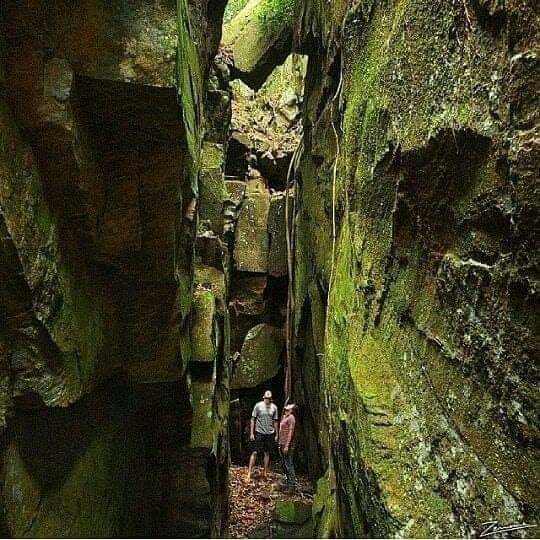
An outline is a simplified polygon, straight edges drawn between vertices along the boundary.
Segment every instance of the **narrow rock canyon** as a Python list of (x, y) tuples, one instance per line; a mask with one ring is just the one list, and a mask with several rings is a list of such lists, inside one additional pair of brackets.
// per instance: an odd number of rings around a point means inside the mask
[(534, 537), (539, 535), (538, 307), (539, 13), (533, 0), (80, 0), (2, 0), (0, 12), (0, 528), (4, 537), (228, 537), (230, 533), (230, 470), (237, 472), (251, 451), (247, 429), (253, 405), (270, 389), (280, 410), (288, 400), (298, 404), (297, 469), (312, 485), (313, 501), (283, 500), (275, 504), (273, 523), (247, 537), (479, 537), (493, 521), (492, 537)]

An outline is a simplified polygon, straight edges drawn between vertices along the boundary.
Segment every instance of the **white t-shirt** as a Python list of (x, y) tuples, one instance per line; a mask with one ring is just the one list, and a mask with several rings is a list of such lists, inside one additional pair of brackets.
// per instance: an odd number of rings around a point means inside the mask
[(261, 434), (270, 435), (275, 433), (273, 422), (278, 420), (278, 408), (274, 403), (270, 403), (268, 407), (265, 405), (264, 401), (260, 401), (253, 407), (252, 417), (255, 418), (255, 431)]

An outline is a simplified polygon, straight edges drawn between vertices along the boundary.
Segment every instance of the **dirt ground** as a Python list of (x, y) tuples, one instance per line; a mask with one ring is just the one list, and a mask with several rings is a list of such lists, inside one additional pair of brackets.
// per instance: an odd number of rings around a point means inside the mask
[(263, 467), (256, 467), (251, 482), (247, 483), (247, 466), (232, 465), (230, 469), (230, 517), (229, 538), (243, 538), (253, 529), (271, 521), (276, 500), (296, 500), (311, 501), (313, 494), (313, 490), (307, 479), (298, 476), (298, 490), (294, 493), (285, 493), (280, 489), (285, 479), (278, 464), (273, 464), (271, 473), (267, 479), (262, 477)]

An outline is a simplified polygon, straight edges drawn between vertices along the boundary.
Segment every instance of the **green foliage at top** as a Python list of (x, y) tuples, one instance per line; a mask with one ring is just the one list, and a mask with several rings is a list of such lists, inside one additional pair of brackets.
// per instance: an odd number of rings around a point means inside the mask
[(283, 21), (292, 17), (295, 9), (295, 0), (264, 0), (264, 6), (259, 15), (260, 20), (266, 31), (271, 32), (275, 31), (283, 26)]

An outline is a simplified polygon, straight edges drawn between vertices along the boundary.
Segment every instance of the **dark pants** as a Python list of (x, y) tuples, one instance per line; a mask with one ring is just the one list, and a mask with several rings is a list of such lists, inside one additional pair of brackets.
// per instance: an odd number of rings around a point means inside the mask
[(295, 473), (293, 457), (294, 453), (294, 447), (290, 447), (287, 453), (284, 452), (282, 446), (279, 447), (283, 470), (286, 476), (287, 480), (287, 486), (292, 488), (295, 487), (296, 480)]

